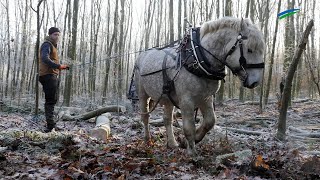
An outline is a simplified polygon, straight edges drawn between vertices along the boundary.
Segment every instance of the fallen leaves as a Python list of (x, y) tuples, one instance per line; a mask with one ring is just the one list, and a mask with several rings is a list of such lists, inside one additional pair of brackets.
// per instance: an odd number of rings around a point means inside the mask
[[(277, 142), (272, 137), (272, 128), (277, 112), (268, 106), (263, 116), (257, 119), (257, 107), (252, 105), (242, 105), (238, 107), (237, 103), (229, 102), (231, 106), (217, 107), (218, 122), (229, 127), (251, 129), (249, 130), (259, 129), (271, 134), (266, 136), (250, 136), (216, 128), (208, 133), (204, 140), (196, 146), (199, 158), (193, 161), (187, 154), (185, 149), (167, 149), (165, 127), (149, 127), (153, 138), (150, 142), (146, 143), (142, 140), (143, 132), (139, 118), (135, 117), (131, 121), (129, 117), (125, 120), (132, 123), (117, 123), (115, 115), (112, 127), (112, 134), (107, 143), (101, 142), (87, 136), (86, 130), (95, 125), (83, 123), (74, 129), (75, 124), (66, 124), (70, 133), (66, 135), (59, 132), (45, 134), (38, 131), (27, 131), (19, 130), (9, 136), (13, 139), (9, 141), (0, 134), (0, 177), (22, 179), (39, 179), (43, 178), (50, 179), (173, 179), (235, 179), (239, 180), (252, 179), (319, 179), (319, 156), (311, 156), (305, 151), (314, 151), (319, 154), (319, 145), (315, 142), (310, 142), (303, 147)], [(9, 121), (9, 125), (3, 124), (0, 128), (22, 124), (24, 128), (29, 126), (21, 116), (15, 120), (16, 115), (12, 116), (1, 116), (0, 121), (5, 122)], [(298, 111), (289, 112), (289, 117), (298, 117), (293, 113), (303, 113), (312, 105), (304, 107), (293, 107)], [(182, 136), (181, 141), (185, 141), (182, 129), (174, 126), (174, 134)], [(296, 121), (307, 126), (306, 122), (300, 119)], [(317, 118), (313, 117), (312, 122), (316, 122)], [(315, 124), (312, 130), (317, 131)], [(315, 107), (313, 111), (319, 111)], [(238, 155), (239, 151), (242, 158)]]
[(257, 169), (268, 170), (270, 169), (269, 165), (265, 163), (267, 162), (263, 159), (262, 155), (257, 155), (254, 160), (253, 163), (253, 168)]

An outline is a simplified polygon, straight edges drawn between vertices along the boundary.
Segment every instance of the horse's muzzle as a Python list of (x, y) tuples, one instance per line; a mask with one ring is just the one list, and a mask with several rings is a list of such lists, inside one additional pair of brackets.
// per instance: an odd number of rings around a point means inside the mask
[(247, 77), (245, 81), (243, 81), (243, 86), (247, 88), (252, 89), (258, 86), (259, 84), (259, 82), (255, 81), (257, 82), (249, 82), (248, 79)]

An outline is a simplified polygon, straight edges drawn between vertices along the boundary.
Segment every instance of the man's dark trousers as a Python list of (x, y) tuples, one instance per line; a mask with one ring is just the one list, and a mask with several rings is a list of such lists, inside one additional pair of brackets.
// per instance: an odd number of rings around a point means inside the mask
[(54, 107), (57, 102), (58, 94), (57, 95), (58, 89), (58, 80), (57, 75), (52, 74), (48, 74), (39, 77), (39, 80), (43, 87), (43, 90), (45, 94), (45, 113), (47, 124), (47, 128), (50, 130), (54, 128), (55, 128), (54, 113)]

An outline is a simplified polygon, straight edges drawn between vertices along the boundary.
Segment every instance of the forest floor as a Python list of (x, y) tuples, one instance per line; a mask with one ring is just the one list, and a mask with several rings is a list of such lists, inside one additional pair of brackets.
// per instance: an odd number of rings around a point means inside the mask
[[(287, 119), (288, 133), (286, 141), (282, 142), (275, 138), (277, 126), (278, 112), (276, 103), (272, 103), (267, 106), (263, 114), (259, 114), (259, 107), (250, 103), (241, 103), (237, 100), (228, 100), (222, 105), (216, 106), (217, 121), (215, 126), (196, 147), (199, 157), (196, 161), (191, 159), (183, 148), (170, 149), (166, 147), (165, 129), (161, 124), (151, 125), (153, 141), (145, 145), (143, 139), (143, 126), (139, 119), (138, 113), (111, 114), (111, 136), (106, 143), (89, 136), (87, 132), (95, 126), (94, 120), (71, 122), (59, 121), (57, 125), (65, 130), (48, 133), (42, 133), (45, 125), (45, 121), (43, 115), (36, 119), (28, 112), (22, 112), (22, 108), (17, 108), (2, 104), (0, 114), (0, 179), (256, 179), (320, 179), (320, 100), (305, 100), (293, 102), (289, 110)], [(179, 118), (175, 121), (174, 131), (177, 137), (183, 137), (182, 129), (178, 126), (183, 121)], [(159, 120), (162, 114), (161, 106), (151, 114), (151, 121)], [(83, 111), (89, 110), (82, 107)]]

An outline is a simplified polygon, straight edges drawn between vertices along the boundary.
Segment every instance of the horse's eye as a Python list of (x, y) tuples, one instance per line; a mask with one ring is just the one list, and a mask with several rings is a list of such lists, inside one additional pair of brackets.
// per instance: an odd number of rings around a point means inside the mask
[(252, 49), (248, 49), (248, 52), (251, 53), (253, 52)]

